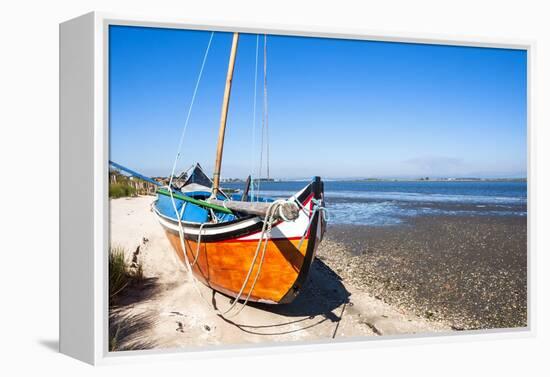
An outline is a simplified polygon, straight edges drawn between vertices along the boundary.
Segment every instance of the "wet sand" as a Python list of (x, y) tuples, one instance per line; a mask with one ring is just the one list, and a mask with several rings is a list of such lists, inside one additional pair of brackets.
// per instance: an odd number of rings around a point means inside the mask
[(405, 224), (379, 227), (361, 226), (329, 226), (326, 237), (317, 255), (346, 280), (361, 290), (370, 294), (391, 305), (405, 309), (423, 317), (448, 322), (455, 330), (523, 327), (527, 326), (527, 218), (517, 216), (435, 216), (410, 219)]

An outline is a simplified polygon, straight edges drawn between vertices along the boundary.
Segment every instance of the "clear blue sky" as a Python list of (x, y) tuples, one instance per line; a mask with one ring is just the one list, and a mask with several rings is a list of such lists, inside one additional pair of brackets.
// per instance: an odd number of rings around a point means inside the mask
[[(268, 82), (271, 177), (297, 178), (318, 175), (327, 178), (360, 177), (476, 176), (491, 177), (526, 177), (527, 91), (526, 51), (513, 50), (279, 36), (268, 36)], [(169, 175), (210, 32), (114, 26), (110, 30), (110, 159), (149, 175)], [(228, 33), (215, 33), (184, 143), (180, 171), (198, 160), (210, 173), (213, 166), (222, 100), (232, 35)], [(252, 151), (252, 123), (256, 35), (242, 34), (239, 42), (227, 128), (221, 177), (243, 177), (258, 166), (260, 150)], [(256, 141), (258, 147), (262, 110), (262, 48), (260, 39), (260, 52)]]

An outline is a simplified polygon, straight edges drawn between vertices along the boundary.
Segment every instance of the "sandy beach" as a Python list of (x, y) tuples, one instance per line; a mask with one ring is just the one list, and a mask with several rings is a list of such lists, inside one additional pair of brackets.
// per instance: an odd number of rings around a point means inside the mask
[(366, 287), (358, 272), (353, 272), (361, 255), (351, 255), (359, 249), (350, 250), (350, 244), (339, 240), (335, 235), (346, 234), (337, 228), (330, 228), (321, 246), (305, 287), (293, 304), (276, 306), (249, 304), (237, 316), (222, 318), (212, 308), (213, 303), (221, 310), (229, 305), (229, 299), (201, 285), (195, 285), (189, 278), (185, 268), (177, 258), (150, 208), (154, 196), (142, 196), (134, 198), (110, 199), (111, 245), (125, 248), (128, 261), (136, 261), (142, 265), (144, 278), (142, 283), (128, 288), (122, 293), (110, 310), (110, 334), (116, 338), (113, 349), (120, 350), (185, 347), (192, 348), (210, 345), (230, 345), (298, 341), (328, 341), (335, 339), (371, 336), (432, 333), (453, 331), (451, 323), (442, 316), (426, 315), (399, 303), (380, 291)]

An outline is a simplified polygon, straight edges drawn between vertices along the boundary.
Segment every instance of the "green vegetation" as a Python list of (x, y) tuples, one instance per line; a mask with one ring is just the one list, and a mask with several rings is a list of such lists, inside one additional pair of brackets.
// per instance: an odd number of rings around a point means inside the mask
[(140, 179), (127, 176), (122, 174), (119, 170), (111, 168), (109, 172), (109, 198), (133, 197), (140, 195), (151, 195), (155, 193), (156, 186), (148, 182), (140, 180)]
[(125, 197), (136, 196), (136, 190), (135, 188), (124, 183), (112, 183), (109, 187), (109, 197), (112, 198), (118, 198)]
[(144, 279), (142, 264), (138, 262), (135, 253), (133, 262), (129, 263), (126, 258), (127, 253), (125, 249), (118, 246), (109, 248), (109, 302), (110, 306), (109, 351), (115, 351), (121, 349), (121, 343), (124, 343), (128, 335), (135, 332), (134, 327), (140, 327), (145, 328), (147, 324), (146, 318), (140, 316), (120, 317), (120, 311), (116, 311), (116, 298), (126, 289), (132, 286), (143, 283)]
[(143, 271), (141, 263), (134, 263), (130, 266), (128, 263), (125, 256), (126, 254), (124, 249), (120, 247), (111, 247), (109, 251), (109, 297), (111, 302), (121, 292), (127, 287), (133, 284), (141, 282), (143, 279)]

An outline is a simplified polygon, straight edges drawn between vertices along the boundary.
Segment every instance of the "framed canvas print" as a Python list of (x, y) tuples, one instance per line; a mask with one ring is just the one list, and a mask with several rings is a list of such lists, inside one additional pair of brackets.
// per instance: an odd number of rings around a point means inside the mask
[(526, 334), (530, 331), (528, 220), (528, 156), (530, 43), (426, 39), (421, 36), (366, 35), (359, 32), (197, 24), (90, 13), (60, 25), (60, 221), (60, 351), (92, 364), (159, 355), (181, 357), (193, 352), (321, 345), (411, 341), (419, 337), (487, 336), (494, 332)]

